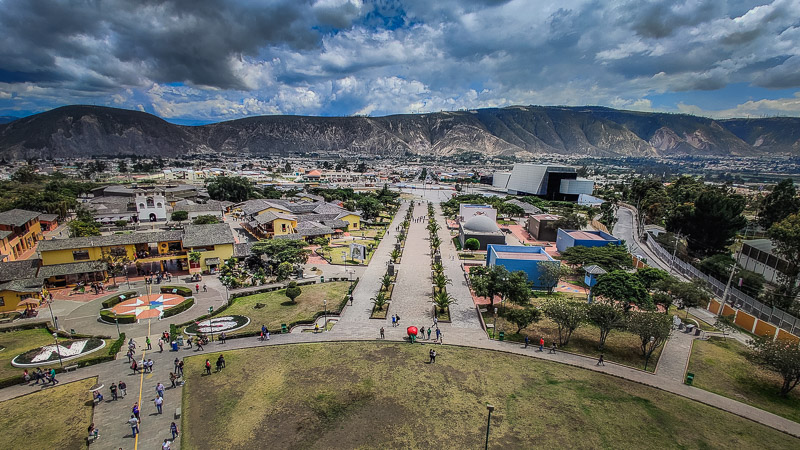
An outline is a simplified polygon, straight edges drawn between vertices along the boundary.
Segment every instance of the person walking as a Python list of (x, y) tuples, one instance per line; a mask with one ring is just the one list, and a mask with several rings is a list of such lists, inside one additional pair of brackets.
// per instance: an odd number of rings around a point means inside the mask
[(380, 339), (385, 339), (385, 336), (384, 327), (381, 327), (380, 330)]
[(524, 341), (524, 348), (528, 348), (529, 342), (529, 338), (526, 334)]
[(219, 338), (219, 339), (222, 344), (225, 344), (226, 338), (227, 337), (225, 332), (224, 331), (220, 333)]
[(152, 349), (150, 337), (148, 336), (147, 335), (146, 340), (147, 350), (151, 350)]
[(431, 331), (431, 327), (430, 326), (427, 330), (427, 340), (430, 340), (432, 329)]
[(156, 407), (158, 414), (162, 414), (163, 397), (158, 396), (154, 399), (154, 403)]
[(539, 344), (539, 352), (543, 352), (544, 341), (543, 337), (540, 337)]
[(163, 339), (159, 338), (158, 343), (159, 349), (159, 353), (163, 353)]
[(179, 431), (175, 422), (172, 422), (170, 426), (170, 430), (172, 437), (173, 442), (177, 437), (179, 435)]
[(195, 351), (202, 351), (204, 350), (203, 346), (202, 339), (197, 339), (196, 343), (196, 347), (197, 347)]
[(183, 367), (184, 369), (184, 363), (182, 359), (179, 363), (178, 368), (178, 376), (181, 377), (183, 376), (184, 372)]
[(177, 373), (178, 373), (179, 359), (176, 357), (174, 361), (174, 372)]
[(128, 422), (131, 427), (132, 433), (132, 437), (135, 438), (139, 431), (139, 420), (135, 415), (131, 415), (131, 417), (128, 421)]
[(171, 444), (169, 440), (170, 439), (164, 439), (164, 441), (162, 445), (162, 450), (171, 450)]
[(550, 348), (549, 354), (555, 354), (556, 352), (556, 344), (554, 340)]
[(210, 375), (211, 373), (211, 364), (209, 359), (206, 359), (205, 364), (205, 370), (207, 375)]
[(422, 327), (421, 327), (419, 331), (420, 333), (420, 339), (424, 339), (425, 337), (425, 330), (424, 326)]
[(396, 321), (396, 326), (400, 326), (399, 325), (400, 318), (399, 315), (395, 315)]
[(117, 400), (118, 398), (118, 388), (116, 384), (112, 382), (112, 384), (110, 387), (110, 391), (112, 396), (112, 400)]
[(205, 283), (203, 286), (203, 291), (204, 293), (209, 291), (207, 291), (207, 286)]
[(604, 363), (604, 355), (601, 353), (598, 360), (596, 365), (598, 366), (602, 365), (602, 366), (606, 365)]
[(128, 352), (126, 354), (129, 364), (132, 361), (133, 357), (133, 350), (129, 348)]
[(123, 399), (127, 394), (127, 386), (125, 382), (124, 381), (120, 381), (118, 384), (118, 388), (120, 392), (121, 391)]
[(159, 382), (156, 387), (156, 392), (158, 396), (163, 398), (164, 396), (165, 387), (164, 386), (161, 382)]
[(132, 413), (135, 418), (136, 418), (138, 422), (141, 422), (140, 411), (138, 403), (139, 402), (135, 402), (133, 407), (132, 409)]
[(263, 340), (267, 333), (267, 329), (265, 325), (262, 325), (261, 329), (261, 333), (262, 339)]
[(56, 379), (56, 373), (55, 368), (51, 368), (50, 373), (50, 381), (52, 384), (54, 386), (60, 382)]
[(396, 325), (396, 318), (394, 314), (392, 316), (392, 327), (395, 327)]
[(436, 351), (432, 349), (429, 352), (429, 359), (430, 357), (429, 363), (431, 364), (435, 363), (436, 353)]
[(177, 377), (174, 372), (170, 372), (170, 375), (169, 375), (171, 383), (171, 387), (174, 388), (176, 387), (176, 383)]
[(200, 294), (199, 293), (199, 288), (200, 288), (199, 284), (196, 284), (196, 293)]

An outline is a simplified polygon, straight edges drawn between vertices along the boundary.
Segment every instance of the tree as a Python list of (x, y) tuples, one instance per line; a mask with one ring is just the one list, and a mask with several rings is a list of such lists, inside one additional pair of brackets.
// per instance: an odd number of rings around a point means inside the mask
[(478, 239), (474, 238), (468, 238), (464, 243), (464, 249), (472, 251), (478, 250), (480, 247), (480, 242)]
[(595, 301), (587, 306), (587, 317), (590, 322), (598, 327), (600, 331), (598, 349), (603, 350), (607, 338), (612, 330), (624, 328), (625, 322), (625, 312), (623, 308), (619, 307), (617, 303), (609, 301)]
[(387, 302), (386, 296), (384, 292), (378, 292), (378, 293), (375, 298), (372, 299), (372, 302), (377, 310), (382, 311)]
[[(741, 268), (730, 253), (722, 253), (710, 256), (700, 261), (698, 268), (701, 272), (713, 277), (722, 282), (726, 283), (730, 275), (731, 266), (735, 265), (733, 279), (739, 290), (744, 292), (753, 297), (758, 297), (763, 289), (764, 285), (766, 281), (763, 275)], [(741, 277), (741, 285), (737, 282)]]
[(282, 263), (287, 263), (291, 266), (298, 264), (305, 264), (308, 260), (310, 253), (309, 249), (305, 249), (305, 242), (301, 241), (273, 239), (256, 242), (252, 247), (251, 252), (259, 258), (264, 257), (268, 259), (270, 266), (274, 273)]
[(209, 197), (215, 200), (226, 201), (237, 203), (245, 201), (254, 197), (255, 191), (253, 185), (250, 180), (244, 177), (235, 176), (235, 177), (220, 176), (213, 178), (207, 182), (207, 188)]
[(457, 303), (456, 299), (449, 294), (444, 290), (440, 290), (433, 298), (433, 302), (437, 308), (439, 308), (440, 313), (444, 313), (450, 305)]
[(330, 240), (330, 239), (325, 237), (319, 236), (321, 237), (316, 237), (311, 240), (311, 243), (318, 246), (323, 247), (328, 245)]
[(516, 333), (519, 334), (521, 330), (527, 327), (533, 323), (535, 323), (541, 320), (542, 316), (541, 310), (534, 307), (523, 307), (521, 308), (508, 308), (503, 314), (504, 318), (518, 327)]
[(387, 272), (381, 279), (382, 288), (384, 291), (388, 291), (388, 290), (391, 285), (392, 281), (392, 277)]
[(600, 205), (600, 216), (598, 220), (601, 223), (606, 226), (609, 231), (613, 229), (614, 226), (618, 219), (616, 214), (619, 207), (616, 201), (606, 201)]
[(287, 262), (283, 262), (278, 265), (276, 271), (275, 270), (277, 280), (279, 281), (287, 279), (291, 273), (293, 271), (294, 267), (291, 263)]
[(800, 381), (800, 344), (797, 342), (778, 340), (773, 340), (772, 337), (764, 337), (749, 341), (752, 347), (755, 358), (759, 365), (766, 369), (777, 373), (781, 376), (783, 380), (781, 388), (779, 392), (780, 396), (787, 397), (789, 392), (797, 386)]
[(559, 336), (559, 346), (567, 345), (572, 334), (576, 329), (586, 322), (587, 318), (586, 309), (583, 303), (570, 302), (560, 299), (554, 299), (546, 301), (543, 308), (544, 315), (557, 324)]
[(434, 275), (433, 279), (433, 283), (436, 287), (440, 291), (445, 289), (447, 284), (448, 284), (452, 281), (449, 278), (442, 273), (438, 273)]
[(737, 232), (746, 225), (746, 219), (741, 215), (747, 202), (743, 196), (729, 193), (726, 188), (716, 187), (706, 187), (693, 202), (680, 204), (668, 216), (666, 223), (666, 228), (671, 231), (679, 230), (688, 237), (690, 252), (696, 255), (703, 256), (719, 253), (731, 244)]
[(119, 228), (123, 228), (129, 224), (129, 221), (124, 219), (120, 219), (122, 220), (118, 220), (114, 221), (114, 225)]
[(776, 296), (774, 302), (783, 307), (790, 306), (800, 290), (798, 284), (800, 281), (800, 213), (795, 213), (776, 223), (769, 229), (769, 236), (772, 240), (775, 246), (775, 252), (788, 263), (788, 267), (779, 275), (782, 286), (778, 291), (779, 297)]
[(554, 262), (543, 262), (539, 264), (539, 276), (538, 280), (540, 285), (546, 288), (548, 294), (552, 294), (562, 277), (566, 276), (572, 271), (567, 267), (562, 265), (560, 261), (556, 261)]
[(640, 307), (648, 309), (652, 309), (652, 301), (647, 291), (639, 278), (635, 274), (631, 274), (621, 270), (617, 270), (599, 276), (596, 284), (593, 288), (593, 294), (612, 301), (622, 302), (626, 304), (635, 304)]
[(188, 219), (188, 211), (173, 211), (171, 215), (171, 220), (179, 223), (183, 221)]
[(499, 206), (498, 211), (500, 214), (509, 217), (521, 217), (525, 215), (524, 209), (518, 205), (509, 203), (501, 203)]
[(301, 288), (297, 284), (295, 281), (290, 282), (285, 290), (285, 295), (290, 299), (292, 303), (296, 303), (296, 298), (300, 296), (302, 292)]
[(758, 213), (758, 223), (767, 230), (775, 223), (783, 220), (790, 215), (796, 213), (800, 212), (800, 199), (797, 195), (797, 191), (791, 178), (787, 178), (779, 182), (767, 196), (763, 200)]
[(127, 254), (115, 255), (108, 253), (104, 253), (101, 259), (104, 264), (106, 269), (112, 276), (112, 285), (116, 287), (116, 276), (124, 274), (127, 269), (128, 265), (131, 261)]
[(640, 280), (642, 284), (646, 289), (650, 289), (657, 283), (663, 280), (667, 279), (672, 278), (670, 274), (663, 270), (651, 267), (644, 267), (637, 270), (636, 275)]
[(89, 210), (80, 206), (76, 212), (76, 218), (69, 222), (70, 236), (73, 237), (99, 236), (100, 234), (99, 225), (95, 221), (93, 215)]
[(362, 216), (369, 221), (378, 217), (383, 208), (383, 206), (375, 197), (371, 196), (366, 196), (359, 199), (356, 203), (357, 207), (361, 212)]
[(638, 336), (640, 340), (640, 349), (645, 360), (645, 369), (653, 352), (664, 344), (668, 338), (672, 328), (672, 319), (668, 315), (651, 312), (632, 312), (627, 319), (626, 330)]
[(126, 160), (123, 159), (118, 162), (118, 172), (121, 173), (127, 173), (128, 171), (128, 164)]
[(587, 219), (577, 214), (573, 213), (569, 213), (562, 216), (557, 220), (548, 225), (555, 229), (559, 228), (567, 230), (579, 230), (585, 227), (588, 223)]
[(192, 224), (197, 225), (215, 224), (220, 223), (219, 218), (213, 215), (200, 215), (195, 217)]
[(516, 271), (511, 273), (502, 284), (502, 288), (503, 300), (516, 305), (525, 306), (529, 304), (532, 295), (531, 284), (528, 280), (526, 272), (521, 271)]
[(497, 293), (501, 292), (503, 279), (509, 277), (509, 272), (502, 266), (495, 266), (489, 267), (479, 266), (471, 269), (469, 273), (471, 286), (476, 295), (490, 299), (490, 311), (494, 304), (494, 298)]
[(390, 255), (391, 259), (394, 263), (397, 263), (401, 255), (401, 252), (398, 250), (396, 249), (392, 250), (392, 251)]
[(573, 266), (597, 265), (608, 271), (627, 269), (633, 267), (632, 259), (625, 247), (621, 245), (608, 245), (600, 247), (595, 247), (575, 246), (567, 249), (561, 253), (561, 259)]
[(360, 162), (357, 166), (355, 171), (362, 174), (366, 172), (368, 170), (366, 165), (364, 162)]
[(725, 339), (727, 339), (727, 335), (736, 329), (734, 322), (735, 314), (717, 316), (714, 326), (722, 332)]

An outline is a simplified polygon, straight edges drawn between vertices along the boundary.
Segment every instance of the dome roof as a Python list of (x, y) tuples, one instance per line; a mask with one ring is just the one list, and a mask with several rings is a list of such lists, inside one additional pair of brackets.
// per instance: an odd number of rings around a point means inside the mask
[(499, 231), (499, 228), (495, 221), (489, 217), (484, 215), (477, 215), (464, 222), (463, 227), (466, 230), (475, 232), (486, 233), (490, 233), (494, 232)]

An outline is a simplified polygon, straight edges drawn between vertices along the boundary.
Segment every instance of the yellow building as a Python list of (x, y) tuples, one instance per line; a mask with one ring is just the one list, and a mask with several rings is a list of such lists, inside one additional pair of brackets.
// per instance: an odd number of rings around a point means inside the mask
[(25, 305), (19, 305), (20, 302), (32, 298), (38, 300), (43, 284), (43, 280), (37, 277), (37, 273), (39, 266), (39, 259), (23, 260), (10, 262), (0, 263), (0, 312), (7, 312), (25, 309)]
[(245, 228), (259, 239), (295, 235), (290, 238), (300, 238), (329, 237), (341, 231), (352, 231), (361, 229), (361, 217), (359, 213), (350, 211), (336, 204), (317, 200), (321, 198), (310, 194), (298, 196), (298, 201), (275, 199), (262, 199), (250, 200), (237, 205), (236, 210), (246, 218)]
[(40, 213), (21, 209), (14, 209), (0, 213), (0, 254), (6, 257), (0, 256), (0, 261), (15, 261), (29, 256), (28, 252), (36, 248), (36, 243), (42, 239), (42, 233), (41, 226), (38, 219)]
[(231, 228), (227, 223), (205, 225), (185, 225), (182, 243), (183, 247), (187, 252), (200, 252), (200, 260), (196, 262), (189, 259), (189, 273), (200, 272), (215, 272), (223, 262), (234, 256), (234, 246), (235, 242)]

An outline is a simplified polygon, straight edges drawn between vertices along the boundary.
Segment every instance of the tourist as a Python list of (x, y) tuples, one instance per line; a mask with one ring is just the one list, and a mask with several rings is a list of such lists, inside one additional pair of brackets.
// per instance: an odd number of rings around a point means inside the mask
[(384, 327), (381, 327), (380, 330), (380, 339), (385, 339), (385, 336)]
[(133, 350), (129, 348), (128, 353), (127, 351), (126, 355), (128, 358), (128, 362), (130, 363), (132, 361), (133, 357)]
[(52, 384), (54, 386), (60, 382), (57, 380), (56, 379), (56, 372), (55, 368), (51, 368), (50, 373), (50, 381)]
[(433, 326), (437, 328), (438, 328), (438, 316), (437, 318), (434, 314), (433, 322)]
[(199, 284), (196, 284), (196, 293), (200, 294), (199, 293), (199, 286), (200, 288)]
[(226, 339), (226, 335), (224, 331), (220, 333), (219, 338), (220, 342), (223, 344), (225, 343)]
[(270, 333), (267, 329), (265, 332), (265, 338), (267, 341), (270, 340)]
[(602, 354), (600, 354), (599, 358), (596, 365), (598, 366), (603, 365), (604, 367), (604, 355)]
[(176, 357), (174, 361), (174, 372), (177, 373), (178, 371), (179, 359)]
[(202, 339), (199, 339), (199, 337), (196, 341), (196, 351), (204, 351)]
[(99, 391), (93, 391), (94, 401), (95, 403), (99, 403), (98, 404), (102, 402), (104, 397), (102, 395)]
[(184, 370), (183, 372), (184, 363), (182, 360), (179, 362), (178, 369), (178, 376), (181, 377), (183, 376)]
[(151, 350), (152, 349), (150, 337), (148, 336), (147, 335), (146, 340), (147, 350)]
[(314, 330), (315, 333), (317, 333), (321, 330), (319, 330), (319, 326), (318, 323), (315, 323)]
[(138, 402), (135, 402), (132, 408), (132, 412), (136, 419), (140, 422), (141, 422), (140, 412)]
[(121, 391), (123, 399), (127, 394), (127, 386), (125, 382), (124, 381), (120, 381), (118, 384), (118, 388), (120, 392)]
[(267, 329), (265, 325), (262, 325), (261, 330), (262, 339), (267, 333)]
[(163, 398), (164, 396), (165, 387), (164, 386), (161, 382), (159, 382), (156, 387), (156, 392), (158, 396)]
[(187, 339), (187, 345), (190, 350), (192, 347), (192, 336), (189, 336)]
[(118, 398), (118, 388), (116, 384), (112, 382), (112, 384), (110, 387), (110, 391), (112, 396), (112, 400), (115, 400), (115, 402)]
[(130, 338), (128, 344), (129, 348), (134, 349), (135, 349), (136, 345), (136, 344), (133, 338)]
[(549, 354), (555, 354), (556, 352), (556, 344), (554, 340), (550, 348)]
[(524, 341), (524, 348), (528, 348), (529, 342), (529, 338), (526, 334)]
[(172, 440), (174, 441), (177, 437), (179, 433), (179, 431), (175, 422), (172, 422), (170, 426), (170, 430), (172, 435)]
[(158, 396), (154, 399), (154, 403), (156, 407), (158, 414), (162, 414), (162, 412), (163, 398)]
[(153, 367), (154, 363), (152, 359), (148, 359), (147, 365), (148, 369), (148, 372), (151, 373), (153, 372)]
[(544, 341), (543, 337), (540, 337), (539, 346), (539, 352), (543, 352)]
[(164, 439), (164, 441), (162, 445), (162, 450), (169, 450), (171, 449), (171, 445), (168, 439)]
[(429, 355), (430, 359), (429, 362), (430, 364), (435, 363), (436, 353), (436, 351), (432, 349), (429, 351)]
[(395, 327), (396, 325), (396, 317), (393, 313), (392, 318), (392, 327)]
[(163, 353), (163, 339), (159, 338), (158, 343), (159, 349), (159, 353)]
[(136, 374), (138, 371), (139, 370), (138, 365), (136, 360), (133, 360), (130, 366), (133, 372), (133, 374)]
[(211, 373), (211, 364), (209, 360), (210, 359), (206, 359), (205, 364), (205, 370), (207, 375), (210, 375)]
[(24, 382), (24, 383), (28, 383), (30, 381), (31, 377), (27, 369), (24, 369), (22, 377)]
[(400, 318), (399, 315), (395, 315), (396, 321), (396, 326), (400, 326), (399, 325)]
[(441, 332), (439, 328), (437, 326), (436, 331), (436, 337), (435, 341), (437, 341), (439, 340), (441, 336)]
[(34, 375), (35, 380), (37, 385), (38, 385), (41, 379), (42, 383), (43, 385), (44, 383), (44, 374), (41, 368), (37, 368), (37, 369)]
[(171, 387), (174, 388), (176, 387), (176, 383), (177, 377), (174, 372), (170, 372), (170, 375)]
[(131, 415), (131, 417), (128, 421), (131, 427), (132, 433), (132, 437), (135, 438), (139, 431), (139, 426), (138, 428), (139, 420), (135, 415)]
[(422, 328), (421, 326), (419, 331), (420, 335), (420, 339), (424, 339), (425, 337), (425, 330), (424, 325)]
[(427, 330), (427, 339), (430, 340), (431, 333), (432, 331), (430, 326)]
[(99, 429), (95, 427), (95, 423), (91, 423), (88, 428), (88, 439), (91, 440), (97, 440), (99, 437)]
[(204, 293), (207, 292), (207, 287), (205, 283), (203, 286), (203, 291)]

